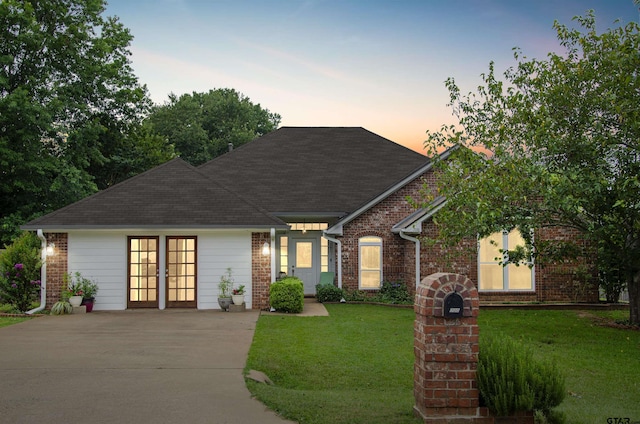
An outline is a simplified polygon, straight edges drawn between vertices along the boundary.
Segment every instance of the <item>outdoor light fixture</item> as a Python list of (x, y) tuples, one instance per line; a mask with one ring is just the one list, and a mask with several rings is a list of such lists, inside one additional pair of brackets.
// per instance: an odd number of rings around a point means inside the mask
[(55, 244), (53, 243), (49, 243), (46, 249), (46, 255), (49, 256), (53, 256), (55, 252)]
[(262, 247), (262, 254), (266, 256), (267, 254), (268, 256), (270, 252), (270, 248), (268, 243), (266, 242), (265, 241)]

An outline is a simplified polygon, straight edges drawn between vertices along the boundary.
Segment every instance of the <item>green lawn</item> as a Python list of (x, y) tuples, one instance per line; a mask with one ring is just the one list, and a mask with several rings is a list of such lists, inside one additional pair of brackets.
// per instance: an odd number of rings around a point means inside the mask
[(0, 316), (0, 327), (4, 327), (31, 319), (32, 318), (26, 317), (6, 317)]
[[(265, 372), (274, 382), (274, 387), (248, 381), (248, 387), (256, 397), (285, 417), (301, 423), (419, 423), (413, 416), (413, 310), (371, 305), (349, 304), (329, 304), (329, 317), (260, 316), (246, 368)], [(608, 314), (570, 311), (480, 310), (480, 332), (507, 334), (532, 346), (537, 356), (555, 360), (566, 377), (568, 396), (560, 408), (566, 414), (568, 423), (605, 423), (608, 417), (626, 417), (640, 422), (640, 331), (614, 329), (594, 325), (594, 319)], [(616, 313), (616, 318), (625, 318), (624, 313)]]

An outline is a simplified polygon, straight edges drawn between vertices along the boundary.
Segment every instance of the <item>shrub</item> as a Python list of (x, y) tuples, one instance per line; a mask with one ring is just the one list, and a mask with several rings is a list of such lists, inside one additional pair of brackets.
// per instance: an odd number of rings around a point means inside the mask
[(6, 302), (15, 306), (18, 311), (23, 312), (27, 311), (40, 292), (40, 253), (39, 255), (40, 241), (33, 233), (25, 232), (11, 244), (7, 248), (0, 257), (0, 297)]
[(398, 304), (412, 304), (414, 301), (407, 288), (406, 284), (400, 281), (401, 282), (383, 282), (379, 292), (375, 299), (376, 300), (383, 303)]
[(477, 381), (482, 403), (487, 406), (494, 415), (501, 416), (508, 416), (517, 411), (537, 410), (551, 421), (557, 421), (561, 416), (552, 412), (552, 408), (560, 404), (564, 398), (565, 393), (564, 380), (555, 365), (537, 361), (533, 357), (532, 351), (505, 336), (494, 337), (482, 336), (480, 343), (479, 359), (477, 371)]
[(355, 302), (359, 302), (366, 301), (368, 298), (367, 294), (363, 291), (359, 290), (344, 290), (344, 297), (346, 301)]
[(316, 295), (318, 302), (322, 303), (327, 302), (339, 302), (343, 297), (343, 290), (339, 288), (332, 284), (317, 284), (316, 287)]
[(51, 310), (51, 314), (54, 315), (58, 315), (71, 314), (73, 310), (72, 306), (69, 302), (65, 301), (58, 301), (52, 306)]
[(304, 304), (304, 295), (303, 282), (299, 279), (295, 277), (287, 277), (271, 284), (270, 289), (270, 306), (280, 312), (297, 313), (302, 312)]

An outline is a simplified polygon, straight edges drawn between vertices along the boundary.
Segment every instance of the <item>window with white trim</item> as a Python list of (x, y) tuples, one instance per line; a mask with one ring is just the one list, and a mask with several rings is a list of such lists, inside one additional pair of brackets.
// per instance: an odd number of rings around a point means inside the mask
[(379, 289), (382, 281), (382, 238), (374, 236), (367, 236), (359, 238), (359, 289)]
[[(530, 291), (534, 290), (534, 268), (531, 263), (518, 265), (509, 263), (508, 251), (513, 250), (518, 246), (524, 246), (525, 242), (519, 230), (515, 229), (510, 232), (507, 231), (495, 233), (483, 239), (479, 240), (478, 253), (478, 286), (480, 291)], [(507, 263), (509, 264), (503, 267), (502, 263)]]

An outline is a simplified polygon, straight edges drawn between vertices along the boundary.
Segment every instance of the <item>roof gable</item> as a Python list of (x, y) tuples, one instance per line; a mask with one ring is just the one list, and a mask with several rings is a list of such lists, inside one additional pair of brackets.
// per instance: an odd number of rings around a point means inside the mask
[[(435, 162), (429, 161), (419, 168), (374, 197), (358, 207), (355, 211), (343, 217), (334, 225), (326, 230), (327, 234), (342, 235), (343, 227), (382, 201), (431, 169)], [(437, 205), (435, 202), (424, 212), (417, 211), (404, 219), (393, 227), (393, 231), (405, 231), (408, 227), (416, 224), (416, 220), (418, 220), (433, 208), (438, 206), (446, 200), (438, 198)], [(458, 149), (458, 146), (454, 146), (439, 154), (439, 160), (447, 160), (452, 153)], [(438, 208), (433, 213), (437, 212)]]
[(285, 215), (289, 213), (321, 213), (338, 216), (354, 211), (357, 207), (386, 189), (429, 160), (423, 155), (359, 127), (283, 127), (275, 131), (252, 141), (201, 166), (199, 170), (234, 191), (242, 194), (272, 213)]
[(278, 227), (285, 226), (283, 222), (208, 178), (183, 160), (176, 158), (166, 163), (68, 206), (36, 219), (22, 227), (26, 229), (49, 228), (146, 228), (150, 227), (211, 228), (238, 227)]

